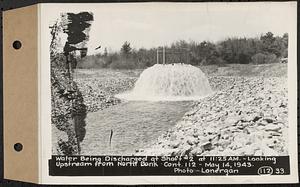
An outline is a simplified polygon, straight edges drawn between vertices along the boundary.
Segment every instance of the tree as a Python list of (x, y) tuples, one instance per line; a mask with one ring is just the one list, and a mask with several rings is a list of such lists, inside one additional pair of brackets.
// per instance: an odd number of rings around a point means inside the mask
[(106, 57), (107, 57), (108, 53), (107, 48), (105, 47), (103, 56)]
[(269, 32), (261, 36), (262, 46), (262, 52), (265, 54), (275, 54), (277, 58), (282, 57), (287, 57), (288, 41), (288, 35), (286, 32), (282, 37), (276, 36), (278, 37), (274, 37), (273, 33)]
[(189, 43), (184, 40), (181, 40), (177, 41), (171, 44), (171, 48), (173, 49), (177, 49), (188, 48), (189, 47)]
[(283, 58), (287, 58), (288, 56), (288, 33), (285, 33), (282, 38), (283, 45), (284, 47), (282, 51), (282, 56)]
[(201, 64), (215, 64), (219, 55), (216, 49), (216, 45), (210, 42), (204, 41), (205, 42), (201, 42), (199, 46), (198, 45), (199, 55), (201, 60)]
[(128, 57), (128, 56), (130, 53), (132, 49), (129, 42), (125, 41), (123, 45), (122, 44), (121, 53), (127, 57)]
[[(269, 63), (276, 62), (281, 58), (286, 58), (288, 54), (288, 34), (286, 33), (281, 36), (275, 36), (270, 32), (269, 32), (255, 38), (242, 38), (232, 37), (222, 41), (215, 43), (207, 41), (202, 41), (202, 42), (179, 40), (174, 42), (170, 45), (165, 47), (166, 54), (165, 58), (167, 63), (189, 63), (193, 65), (205, 65), (216, 64), (218, 65), (240, 63), (244, 64), (253, 63)], [(127, 41), (122, 44), (120, 52), (113, 54), (115, 55), (109, 54), (105, 58), (106, 48), (104, 51), (104, 55), (99, 56), (104, 63), (94, 63), (97, 64), (107, 64), (100, 67), (127, 68), (143, 68), (151, 66), (157, 62), (157, 55), (160, 63), (163, 57), (161, 48), (153, 48), (149, 49), (141, 48), (136, 50), (131, 47), (130, 43)], [(159, 53), (157, 54), (157, 49), (160, 49)], [(113, 66), (109, 65), (113, 63)]]
[(264, 44), (271, 45), (275, 40), (275, 38), (272, 32), (267, 32), (266, 34), (261, 36), (260, 39), (263, 43)]
[(287, 49), (288, 47), (288, 33), (284, 33), (282, 38), (283, 40), (284, 45)]
[(260, 39), (262, 42), (262, 49), (264, 53), (273, 53), (277, 55), (278, 55), (278, 51), (275, 46), (274, 43), (276, 40), (276, 39), (273, 34), (272, 32), (267, 32), (266, 34), (261, 36)]

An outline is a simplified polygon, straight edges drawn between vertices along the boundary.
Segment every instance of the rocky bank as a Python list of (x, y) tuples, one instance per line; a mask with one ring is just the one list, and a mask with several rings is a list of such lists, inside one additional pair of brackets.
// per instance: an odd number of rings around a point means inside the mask
[(182, 120), (178, 122), (176, 126), (165, 133), (161, 136), (151, 145), (147, 148), (137, 151), (136, 155), (239, 155), (260, 156), (273, 155), (288, 155), (287, 145), (288, 135), (288, 110), (287, 81), (286, 77), (271, 77), (267, 78), (263, 77), (218, 77), (209, 77), (210, 85), (216, 90), (213, 94), (196, 102), (192, 110), (186, 113)]
[(83, 96), (84, 103), (87, 107), (87, 112), (93, 112), (104, 109), (117, 104), (121, 102), (121, 100), (115, 97), (116, 94), (124, 92), (133, 88), (136, 81), (139, 75), (128, 75), (128, 73), (113, 71), (115, 72), (110, 72), (110, 70), (102, 70), (95, 71), (89, 70), (81, 70), (76, 73), (75, 80)]

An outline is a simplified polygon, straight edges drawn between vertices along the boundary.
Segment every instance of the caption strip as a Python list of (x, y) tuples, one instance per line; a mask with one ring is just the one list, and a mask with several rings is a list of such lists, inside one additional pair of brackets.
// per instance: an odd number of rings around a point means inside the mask
[(290, 171), (289, 156), (162, 156), (164, 157), (156, 156), (52, 156), (52, 160), (49, 160), (49, 172), (51, 176), (134, 176), (157, 175), (196, 175), (200, 176), (227, 175), (289, 175)]

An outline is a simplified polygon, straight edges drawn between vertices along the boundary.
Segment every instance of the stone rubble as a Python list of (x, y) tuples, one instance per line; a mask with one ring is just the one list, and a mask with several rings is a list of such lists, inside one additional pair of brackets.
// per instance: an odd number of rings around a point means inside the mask
[(129, 90), (134, 87), (134, 83), (135, 83), (138, 77), (123, 76), (119, 76), (103, 78), (106, 76), (100, 77), (92, 76), (85, 77), (75, 78), (75, 80), (83, 96), (84, 103), (87, 107), (87, 112), (93, 112), (107, 108), (114, 105), (119, 104), (121, 100), (113, 96), (119, 93)]
[(218, 90), (211, 95), (198, 101), (190, 111), (186, 113), (182, 120), (178, 122), (176, 126), (164, 134), (149, 147), (137, 151), (136, 155), (156, 155), (160, 156), (171, 155), (196, 155), (207, 156), (211, 155), (216, 156), (222, 155), (251, 156), (280, 156), (288, 154), (287, 146), (288, 134), (288, 101), (287, 82), (286, 77), (272, 77), (268, 78), (260, 77), (210, 77), (209, 81), (214, 90)]

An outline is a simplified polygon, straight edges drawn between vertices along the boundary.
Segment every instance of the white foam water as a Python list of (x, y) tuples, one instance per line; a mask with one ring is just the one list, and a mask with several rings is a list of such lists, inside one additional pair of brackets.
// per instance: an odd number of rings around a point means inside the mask
[(155, 65), (144, 70), (135, 84), (133, 90), (126, 93), (116, 95), (118, 98), (127, 100), (150, 101), (172, 101), (193, 100), (197, 100), (206, 96), (212, 93), (212, 90), (209, 84), (208, 80), (203, 72), (198, 68), (191, 65), (183, 64), (155, 64)]

